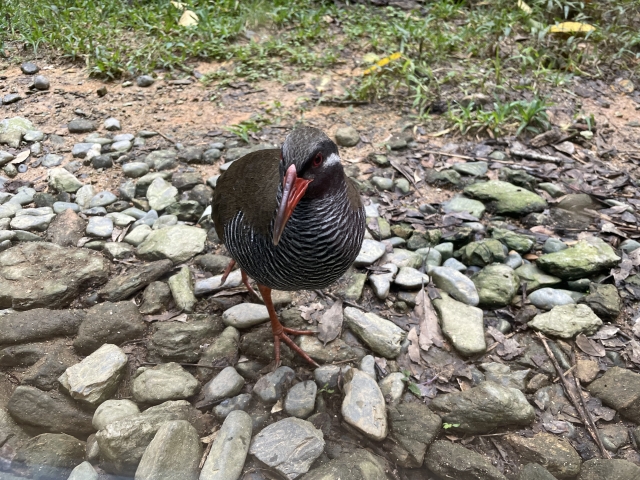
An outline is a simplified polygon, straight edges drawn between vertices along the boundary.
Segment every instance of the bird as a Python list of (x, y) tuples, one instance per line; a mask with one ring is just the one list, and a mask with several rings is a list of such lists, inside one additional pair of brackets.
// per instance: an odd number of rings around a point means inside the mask
[(232, 258), (222, 277), (221, 286), (237, 262), (241, 271), (242, 280), (249, 291), (254, 292), (248, 281), (249, 276), (255, 281), (268, 311), (274, 338), (275, 366), (280, 365), (280, 343), (282, 341), (314, 367), (319, 365), (287, 335), (308, 335), (316, 332), (286, 328), (280, 322), (274, 308), (271, 296), (272, 289), (288, 291), (309, 290), (321, 290), (331, 285), (345, 273), (359, 254), (365, 233), (365, 210), (356, 185), (344, 172), (337, 146), (322, 130), (308, 126), (299, 126), (290, 132), (280, 148), (258, 150), (248, 154), (233, 162), (219, 178), (213, 195), (211, 216), (216, 232)]

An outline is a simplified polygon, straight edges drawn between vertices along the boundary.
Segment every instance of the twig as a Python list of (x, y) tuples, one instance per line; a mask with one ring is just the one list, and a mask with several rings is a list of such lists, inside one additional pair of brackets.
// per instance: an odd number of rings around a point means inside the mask
[[(214, 369), (218, 369), (223, 368), (225, 367), (217, 366), (203, 365), (199, 364), (187, 363), (179, 363), (179, 365), (183, 366), (194, 367), (203, 368)], [(156, 366), (161, 364), (162, 363), (148, 362), (144, 362), (139, 365), (146, 366)]]
[(392, 160), (390, 160), (390, 163), (394, 169), (395, 169), (409, 181), (414, 187), (414, 188), (418, 188), (417, 187), (415, 180), (406, 172), (405, 172), (403, 167)]
[(353, 358), (347, 359), (345, 360), (332, 363), (331, 365), (337, 365), (347, 363), (352, 361), (356, 361), (357, 359), (357, 357), (355, 357)]
[[(576, 393), (572, 388), (568, 380), (549, 347), (545, 337), (539, 332), (535, 333), (542, 343), (548, 356), (554, 365), (562, 382), (565, 392), (573, 404), (581, 418), (583, 424), (599, 448), (603, 457), (607, 460), (611, 458), (608, 452), (605, 448), (598, 434), (597, 430), (583, 399), (581, 393), (581, 386), (578, 390), (578, 396), (580, 396), (580, 401), (576, 397)], [(579, 385), (577, 379), (572, 374), (569, 376), (574, 378), (574, 382)]]
[(170, 142), (175, 145), (177, 144), (177, 141), (174, 140), (169, 137), (161, 132), (156, 130), (157, 133), (166, 140)]
[(559, 163), (563, 163), (561, 158), (550, 155), (543, 154), (536, 152), (528, 150), (513, 150), (512, 148), (511, 153), (512, 155), (520, 157), (531, 160), (550, 162)]
[(329, 292), (326, 292), (323, 294), (329, 297), (335, 301), (340, 300), (342, 300), (343, 304), (344, 305), (349, 306), (360, 309), (360, 310), (364, 310), (364, 307), (361, 306), (355, 303), (342, 299), (335, 295)]
[(491, 160), (485, 157), (474, 157), (458, 154), (446, 152), (427, 150), (421, 150), (421, 152), (437, 155), (441, 155), (445, 156), (463, 158), (461, 159), (476, 160)]

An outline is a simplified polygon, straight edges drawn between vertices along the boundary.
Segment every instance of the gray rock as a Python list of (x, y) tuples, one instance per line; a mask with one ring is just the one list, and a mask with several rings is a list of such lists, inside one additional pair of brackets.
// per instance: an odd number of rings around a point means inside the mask
[(54, 391), (50, 392), (45, 392), (34, 387), (21, 385), (15, 389), (9, 401), (7, 408), (12, 417), (19, 423), (33, 426), (45, 431), (73, 435), (86, 436), (94, 431), (92, 424), (92, 414), (82, 409), (75, 401), (68, 397)]
[(295, 377), (295, 373), (291, 368), (284, 366), (278, 368), (273, 372), (266, 374), (257, 381), (253, 388), (253, 392), (263, 403), (270, 404), (276, 403), (284, 394), (285, 389)]
[(131, 384), (131, 390), (133, 398), (136, 402), (146, 404), (159, 404), (171, 400), (181, 400), (192, 396), (199, 391), (200, 385), (198, 381), (179, 364), (171, 362), (172, 363), (161, 364), (154, 367), (141, 367), (137, 370), (134, 378)]
[(373, 355), (367, 355), (362, 358), (359, 365), (359, 369), (370, 376), (375, 379), (377, 378), (375, 367), (375, 359)]
[(192, 312), (198, 300), (194, 297), (193, 283), (189, 267), (185, 265), (181, 268), (179, 272), (168, 279), (168, 284), (177, 308), (185, 312), (190, 313)]
[(591, 383), (587, 388), (591, 395), (600, 399), (606, 405), (616, 410), (623, 416), (637, 423), (640, 422), (640, 381), (640, 375), (625, 368), (616, 367), (612, 367), (602, 376)]
[(640, 467), (629, 461), (621, 459), (598, 459), (594, 458), (584, 462), (581, 467), (580, 474), (577, 478), (579, 480), (599, 480), (603, 479), (610, 480), (634, 480), (640, 477)]
[(252, 418), (246, 413), (240, 410), (229, 413), (218, 433), (200, 475), (200, 480), (238, 480), (241, 474), (251, 441), (252, 429)]
[(96, 126), (94, 122), (86, 119), (75, 119), (70, 121), (67, 126), (70, 133), (86, 133), (91, 132), (96, 130)]
[[(238, 348), (240, 336), (238, 330), (233, 327), (226, 327), (210, 346), (206, 348), (202, 354), (198, 364), (209, 366), (224, 367), (236, 364), (238, 357)], [(210, 368), (199, 368), (197, 371), (197, 378), (207, 380), (212, 377), (212, 372)]]
[[(8, 163), (16, 157), (12, 154), (6, 151), (2, 150), (0, 150), (0, 166), (3, 166)], [(0, 203), (4, 203), (4, 199), (3, 201), (0, 201)], [(4, 193), (3, 195), (10, 195), (5, 193)]]
[(14, 308), (20, 310), (42, 307), (60, 308), (68, 305), (79, 296), (80, 292), (89, 286), (102, 283), (106, 280), (109, 270), (108, 262), (101, 254), (83, 249), (67, 249), (53, 244), (42, 242), (26, 242), (0, 253), (0, 308)]
[(399, 402), (404, 392), (405, 382), (405, 376), (400, 372), (395, 372), (389, 374), (379, 382), (380, 389), (388, 405), (394, 405)]
[(497, 180), (492, 180), (487, 182), (480, 182), (470, 185), (464, 189), (464, 193), (481, 201), (488, 201), (493, 210), (498, 214), (519, 215), (523, 216), (532, 212), (541, 212), (547, 207), (547, 203), (543, 198), (536, 194), (523, 188), (514, 185), (510, 183)]
[(203, 452), (197, 430), (188, 422), (181, 419), (164, 423), (159, 429), (145, 451), (137, 468), (135, 476), (136, 480), (154, 480), (158, 479), (169, 480), (198, 480), (199, 474), (199, 463)]
[(124, 273), (114, 277), (99, 291), (99, 295), (106, 300), (111, 301), (119, 301), (127, 298), (148, 285), (170, 271), (174, 264), (169, 260), (158, 260), (158, 261), (147, 263), (133, 267)]
[(589, 294), (582, 299), (580, 299), (581, 303), (585, 303), (590, 306), (597, 315), (603, 318), (615, 320), (620, 315), (622, 306), (621, 298), (615, 285), (607, 284), (589, 283)]
[(59, 336), (69, 336), (75, 334), (84, 318), (84, 312), (71, 310), (51, 310), (38, 308), (23, 312), (15, 312), (0, 316), (0, 345), (9, 344), (24, 343)]
[(369, 277), (369, 281), (376, 296), (382, 300), (386, 299), (389, 294), (391, 283), (393, 280), (395, 275), (398, 271), (398, 267), (394, 264), (388, 263), (381, 266), (382, 269), (386, 269), (389, 273), (382, 273), (371, 275)]
[(216, 403), (224, 399), (235, 396), (241, 392), (245, 384), (244, 378), (240, 376), (234, 367), (228, 366), (221, 371), (203, 387), (204, 399), (201, 403), (205, 405)]
[(17, 212), (22, 209), (21, 205), (17, 203), (7, 203), (0, 206), (0, 219), (6, 218), (10, 218), (14, 217)]
[(126, 354), (117, 345), (105, 344), (79, 363), (68, 368), (59, 378), (59, 382), (72, 398), (93, 406), (98, 405), (108, 399), (116, 390), (124, 374), (124, 370), (128, 362)]
[[(467, 266), (462, 263), (454, 258), (449, 258), (444, 262), (442, 266), (448, 268), (455, 270), (459, 272), (463, 272), (467, 270)], [(428, 273), (431, 274), (431, 268)]]
[(391, 433), (388, 439), (384, 444), (384, 449), (389, 452), (392, 459), (399, 465), (406, 468), (418, 468), (422, 465), (427, 448), (433, 442), (440, 432), (442, 422), (439, 416), (430, 411), (426, 405), (419, 403), (404, 403), (397, 406), (392, 406), (388, 409)]
[(307, 472), (314, 461), (322, 454), (325, 444), (322, 431), (315, 428), (310, 422), (296, 418), (286, 418), (270, 425), (265, 428), (252, 439), (249, 452), (262, 462), (278, 471), (289, 479), (294, 479)]
[(396, 276), (394, 282), (398, 287), (411, 290), (416, 289), (420, 289), (424, 285), (429, 284), (429, 277), (416, 269), (409, 267), (402, 267)]
[(483, 456), (458, 444), (452, 443), (445, 440), (438, 440), (433, 443), (427, 452), (425, 460), (425, 466), (432, 472), (442, 478), (449, 478), (459, 480), (506, 480), (508, 479)]
[(18, 102), (24, 98), (23, 96), (17, 93), (11, 93), (13, 94), (8, 94), (3, 96), (2, 99), (2, 104), (7, 105), (13, 104)]
[(70, 475), (67, 480), (98, 480), (98, 474), (92, 465), (88, 461), (84, 461), (78, 465), (72, 470)]
[(565, 243), (555, 238), (549, 237), (543, 245), (542, 250), (545, 253), (553, 253), (568, 249), (568, 247)]
[(17, 216), (11, 220), (10, 225), (12, 229), (16, 230), (33, 231), (37, 231), (41, 232), (46, 230), (51, 222), (55, 218), (55, 214), (49, 214), (45, 215), (27, 215)]
[[(297, 341), (302, 350), (310, 356), (314, 360), (321, 363), (332, 362), (343, 362), (350, 359), (360, 359), (366, 355), (365, 349), (349, 345), (344, 341), (338, 338), (325, 345), (314, 336), (304, 335), (299, 337)], [(272, 351), (272, 347), (270, 347), (270, 352)]]
[[(177, 158), (177, 152), (174, 150), (159, 150), (150, 153), (145, 159), (145, 164), (159, 172), (165, 170), (169, 170), (174, 168), (178, 165)], [(152, 179), (161, 176), (156, 174), (153, 178), (150, 178), (146, 184), (147, 186), (154, 180)], [(168, 175), (165, 179), (169, 179)], [(149, 174), (153, 176), (155, 174)]]
[(364, 239), (361, 249), (354, 263), (355, 267), (364, 267), (372, 265), (375, 262), (385, 253), (385, 245), (377, 241), (369, 239)]
[(483, 203), (479, 201), (460, 196), (457, 196), (442, 204), (442, 208), (445, 213), (458, 213), (465, 212), (470, 214), (478, 219), (482, 218), (485, 211), (485, 207)]
[(460, 173), (473, 176), (483, 176), (487, 173), (488, 169), (488, 163), (483, 161), (479, 161), (477, 162), (455, 163), (452, 167), (454, 170)]
[(24, 468), (29, 478), (37, 480), (56, 480), (67, 479), (72, 469), (83, 461), (85, 450), (85, 443), (69, 435), (46, 433), (28, 440), (17, 452), (11, 464)]
[(463, 392), (439, 395), (430, 403), (430, 408), (442, 417), (443, 422), (460, 425), (453, 430), (471, 433), (487, 433), (498, 427), (509, 425), (530, 425), (535, 418), (535, 413), (533, 408), (527, 401), (523, 393), (519, 390), (501, 386), (489, 381), (485, 381), (479, 385)]
[(595, 237), (590, 237), (580, 240), (577, 244), (567, 249), (557, 252), (543, 255), (537, 260), (537, 264), (541, 269), (550, 274), (568, 280), (572, 280), (590, 276), (603, 270), (617, 266), (620, 260), (611, 247), (599, 238)]
[(455, 349), (461, 354), (467, 356), (478, 354), (486, 351), (486, 342), (484, 336), (484, 326), (482, 310), (476, 307), (470, 306), (457, 301), (445, 294), (443, 294), (441, 299), (434, 300), (433, 303), (439, 315), (443, 334), (451, 341)]
[[(148, 344), (148, 354), (151, 361), (163, 362), (172, 361), (176, 362), (193, 363), (197, 362), (201, 354), (201, 345), (211, 344), (213, 340), (223, 329), (223, 325), (219, 317), (205, 316), (201, 319), (199, 315), (189, 319), (185, 322), (178, 321), (174, 322), (159, 322), (155, 324), (154, 329)], [(150, 288), (157, 284), (163, 285), (166, 289), (166, 284), (159, 282), (154, 282), (145, 292), (145, 296)], [(144, 313), (142, 309), (139, 310)]]
[(105, 207), (117, 201), (117, 197), (112, 193), (108, 191), (102, 191), (97, 194), (90, 199), (88, 206), (89, 208), (100, 207)]
[(545, 468), (540, 465), (536, 463), (529, 463), (523, 467), (517, 480), (556, 480), (556, 478), (548, 472)]
[(240, 394), (235, 397), (224, 400), (219, 404), (214, 407), (212, 411), (215, 416), (220, 420), (224, 420), (231, 412), (238, 410), (246, 411), (250, 403), (252, 398), (250, 394)]
[(530, 373), (530, 369), (512, 371), (510, 366), (495, 362), (481, 364), (481, 367), (484, 371), (486, 379), (504, 387), (515, 388), (521, 391), (524, 391), (526, 387), (526, 379)]
[(113, 117), (110, 117), (105, 120), (103, 124), (104, 128), (108, 131), (116, 131), (121, 130), (121, 125), (119, 120)]
[[(38, 130), (29, 130), (24, 134), (23, 139), (26, 142), (39, 142), (43, 141), (45, 137), (44, 133)], [(35, 154), (36, 153), (32, 151), (32, 153), (34, 153)]]
[(34, 125), (28, 120), (22, 117), (14, 117), (0, 121), (0, 144), (6, 144), (12, 148), (18, 148), (23, 135), (30, 130), (34, 130)]
[(606, 425), (598, 430), (601, 437), (603, 444), (608, 451), (617, 452), (618, 450), (629, 442), (629, 432), (627, 427), (622, 425)]
[(141, 75), (136, 78), (136, 83), (138, 87), (147, 88), (145, 87), (150, 87), (155, 81), (155, 79), (150, 75)]
[(393, 180), (389, 178), (386, 178), (377, 176), (373, 176), (371, 179), (371, 183), (379, 189), (382, 190), (393, 190)]
[(75, 176), (63, 168), (53, 168), (48, 171), (48, 183), (51, 188), (59, 192), (63, 192), (74, 193), (80, 189), (83, 185)]
[(112, 303), (107, 301), (96, 305), (86, 310), (86, 316), (79, 328), (78, 334), (74, 342), (74, 347), (79, 353), (86, 354), (92, 353), (106, 343), (110, 343), (118, 345), (126, 341), (141, 338), (145, 330), (145, 325), (135, 305), (127, 301)]
[(383, 458), (377, 456), (364, 449), (357, 449), (350, 453), (341, 455), (337, 458), (331, 460), (312, 470), (300, 479), (304, 480), (385, 480), (388, 478), (386, 472), (388, 469)]
[(515, 450), (521, 462), (534, 462), (538, 463), (544, 467), (555, 477), (559, 479), (570, 478), (574, 478), (580, 472), (581, 466), (581, 458), (578, 453), (567, 440), (548, 433), (538, 433), (531, 438), (527, 438), (519, 435), (511, 434), (504, 437), (505, 441)]
[(121, 140), (123, 141), (118, 141), (111, 144), (109, 150), (112, 152), (123, 153), (127, 152), (132, 148), (132, 144), (130, 141), (126, 140)]
[(225, 325), (234, 327), (239, 329), (248, 328), (265, 322), (270, 319), (266, 306), (258, 304), (241, 303), (226, 310), (223, 314), (222, 318)]
[(341, 368), (336, 365), (322, 365), (313, 371), (315, 381), (318, 387), (323, 388), (328, 388), (332, 389), (337, 387), (338, 383), (338, 379), (341, 373)]
[(519, 278), (512, 268), (506, 265), (500, 264), (492, 264), (485, 267), (471, 278), (478, 292), (480, 302), (478, 304), (489, 307), (503, 307), (510, 304), (517, 292), (519, 287)]
[(569, 339), (581, 333), (589, 335), (594, 334), (603, 323), (587, 305), (580, 305), (568, 304), (553, 307), (549, 312), (537, 315), (533, 320), (528, 323), (529, 326), (548, 335)]
[(179, 190), (161, 178), (155, 178), (148, 188), (146, 195), (152, 209), (159, 211), (163, 210), (172, 204), (176, 202), (176, 197)]
[(68, 209), (69, 209), (76, 213), (80, 211), (80, 207), (76, 203), (68, 202), (55, 202), (53, 205), (53, 209), (54, 213), (59, 214), (63, 212)]
[(554, 306), (562, 305), (575, 304), (576, 302), (568, 292), (564, 290), (550, 288), (542, 288), (531, 293), (528, 298), (531, 303), (538, 308), (545, 310), (551, 310)]
[(184, 262), (203, 251), (206, 238), (206, 233), (203, 229), (182, 225), (177, 225), (158, 230), (152, 231), (138, 247), (137, 252), (138, 257), (147, 260), (157, 260), (166, 258), (176, 263)]
[(353, 307), (348, 307), (344, 309), (344, 319), (347, 326), (352, 331), (366, 344), (375, 352), (380, 355), (391, 359), (395, 358), (400, 354), (401, 344), (405, 336), (405, 332), (393, 323), (378, 316), (370, 312), (366, 313)]
[[(8, 201), (8, 204), (14, 204), (16, 203), (24, 206), (34, 201), (34, 197), (36, 193), (35, 189), (27, 187), (19, 187), (16, 194)], [(38, 212), (33, 214), (39, 214)], [(46, 213), (51, 213), (50, 211)]]
[(87, 225), (86, 234), (89, 236), (101, 238), (110, 238), (114, 228), (114, 224), (112, 218), (103, 217), (99, 217), (90, 217)]
[(541, 270), (534, 264), (525, 264), (516, 269), (516, 273), (522, 282), (526, 282), (527, 286), (527, 291), (531, 292), (543, 287), (550, 287), (558, 284), (562, 281), (560, 278), (553, 276), (547, 274)]
[(123, 165), (122, 168), (123, 173), (126, 177), (133, 178), (137, 178), (141, 177), (145, 175), (149, 172), (149, 167), (146, 163), (142, 162), (131, 162)]
[(335, 135), (336, 143), (340, 146), (348, 147), (352, 147), (358, 144), (360, 140), (360, 136), (356, 129), (352, 127), (342, 127), (337, 129)]
[(145, 224), (146, 225), (139, 225), (135, 227), (124, 237), (123, 241), (135, 247), (136, 247), (143, 243), (152, 231), (151, 227)]
[(92, 423), (93, 427), (97, 430), (100, 430), (104, 428), (109, 424), (131, 416), (140, 414), (140, 410), (136, 404), (130, 400), (124, 399), (122, 400), (107, 400), (98, 406), (93, 416)]
[(48, 90), (50, 87), (50, 83), (49, 79), (45, 76), (41, 75), (37, 75), (34, 79), (33, 85), (36, 90), (45, 91), (43, 90)]
[(82, 210), (87, 209), (90, 201), (96, 194), (95, 188), (91, 185), (85, 185), (78, 189), (76, 193), (76, 198), (75, 200)]
[(313, 413), (315, 406), (317, 387), (313, 381), (304, 381), (293, 386), (286, 395), (284, 403), (284, 408), (287, 414), (291, 416), (304, 419)]
[(437, 267), (429, 269), (429, 274), (437, 287), (450, 295), (454, 298), (468, 305), (474, 306), (478, 305), (480, 300), (475, 284), (470, 279), (460, 272), (452, 268), (446, 267)]
[(388, 428), (384, 397), (376, 381), (368, 375), (356, 369), (350, 369), (346, 376), (344, 389), (345, 393), (341, 409), (342, 416), (346, 422), (368, 437), (375, 441), (382, 441), (388, 435)]

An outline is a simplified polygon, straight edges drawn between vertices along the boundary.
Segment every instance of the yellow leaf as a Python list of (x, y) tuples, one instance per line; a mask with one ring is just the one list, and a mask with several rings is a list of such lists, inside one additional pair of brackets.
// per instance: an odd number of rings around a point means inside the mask
[(592, 31), (597, 30), (593, 25), (577, 22), (564, 22), (559, 24), (555, 25), (550, 28), (550, 33), (576, 34), (581, 33), (585, 34)]
[(373, 63), (378, 61), (379, 60), (379, 56), (376, 54), (371, 52), (364, 55), (363, 60), (364, 61), (368, 63)]
[(528, 14), (530, 14), (532, 13), (532, 9), (524, 1), (520, 0), (518, 0), (517, 4), (519, 8), (523, 11)]
[(196, 13), (190, 10), (185, 10), (182, 15), (178, 23), (179, 25), (187, 27), (193, 26), (197, 26), (199, 21)]
[(185, 6), (182, 2), (172, 0), (170, 3), (176, 8), (180, 10), (184, 10)]
[(402, 57), (402, 55), (399, 51), (387, 57), (383, 58), (376, 62), (376, 64), (369, 68), (364, 71), (362, 75), (367, 75), (371, 73), (377, 69), (384, 66), (388, 64), (392, 61), (396, 60)]

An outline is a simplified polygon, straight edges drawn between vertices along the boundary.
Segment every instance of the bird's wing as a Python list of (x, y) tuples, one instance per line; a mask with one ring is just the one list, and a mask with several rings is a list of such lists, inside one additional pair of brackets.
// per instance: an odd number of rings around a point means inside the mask
[(224, 227), (238, 212), (242, 211), (248, 224), (264, 235), (268, 235), (268, 229), (277, 208), (277, 191), (280, 180), (279, 173), (280, 149), (265, 149), (250, 153), (233, 162), (225, 172), (219, 178), (214, 191), (212, 206), (212, 218), (219, 238), (224, 242)]

